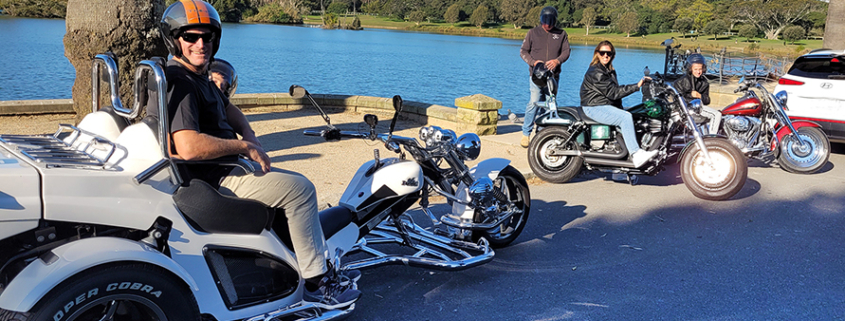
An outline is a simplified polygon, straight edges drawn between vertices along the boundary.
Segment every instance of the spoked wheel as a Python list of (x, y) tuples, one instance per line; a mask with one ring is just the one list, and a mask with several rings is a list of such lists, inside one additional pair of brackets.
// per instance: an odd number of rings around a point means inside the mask
[(473, 234), (474, 239), (477, 241), (478, 237), (484, 237), (492, 247), (497, 248), (505, 247), (511, 243), (517, 238), (524, 228), (528, 218), (530, 209), (530, 193), (525, 179), (521, 173), (512, 166), (506, 166), (499, 174), (494, 183), (494, 188), (503, 193), (514, 206), (517, 212), (494, 228)]
[(545, 181), (556, 183), (563, 183), (568, 181), (575, 177), (580, 171), (583, 163), (583, 158), (576, 156), (563, 156), (551, 155), (553, 150), (576, 150), (575, 142), (570, 141), (564, 146), (562, 146), (569, 136), (568, 131), (563, 128), (557, 127), (550, 127), (541, 131), (531, 142), (528, 148), (528, 158), (530, 167), (534, 174)]
[(684, 154), (681, 163), (682, 179), (689, 190), (697, 197), (710, 200), (722, 200), (730, 198), (741, 190), (747, 178), (747, 165), (745, 157), (740, 150), (725, 139), (717, 138), (706, 138), (704, 142), (713, 165), (710, 166), (697, 144), (693, 143), (689, 150)]
[[(798, 136), (791, 134), (785, 136), (781, 143), (780, 155), (778, 159), (779, 165), (785, 170), (793, 173), (808, 174), (816, 172), (826, 164), (830, 154), (829, 140), (827, 136), (821, 129), (814, 127), (802, 127), (796, 129)], [(797, 140), (800, 136), (801, 141)]]
[(18, 320), (46, 321), (51, 320), (74, 321), (130, 321), (139, 320), (160, 321), (201, 320), (196, 302), (192, 294), (180, 281), (160, 268), (142, 264), (127, 264), (91, 269), (64, 282), (48, 293), (29, 313), (17, 313)]

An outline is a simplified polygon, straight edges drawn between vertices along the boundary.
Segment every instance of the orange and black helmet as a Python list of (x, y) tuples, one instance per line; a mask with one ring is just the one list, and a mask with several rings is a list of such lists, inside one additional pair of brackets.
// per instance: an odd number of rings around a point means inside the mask
[(212, 41), (212, 57), (215, 55), (219, 48), (221, 32), (221, 21), (218, 13), (212, 5), (204, 1), (198, 0), (181, 0), (169, 6), (164, 13), (160, 25), (161, 32), (168, 50), (173, 56), (178, 58), (182, 56), (181, 48), (176, 39), (185, 29), (193, 27), (207, 27), (216, 35)]

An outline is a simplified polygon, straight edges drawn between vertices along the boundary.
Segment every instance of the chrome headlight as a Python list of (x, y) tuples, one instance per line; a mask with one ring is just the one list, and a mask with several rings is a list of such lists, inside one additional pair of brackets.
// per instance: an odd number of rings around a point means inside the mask
[(696, 114), (699, 114), (702, 108), (703, 104), (701, 100), (702, 99), (693, 99), (689, 104), (690, 111)]
[(456, 145), (456, 149), (462, 157), (466, 160), (474, 160), (478, 157), (480, 153), (481, 143), (480, 139), (478, 135), (474, 133), (467, 133), (460, 136), (457, 140)]
[(787, 92), (782, 90), (782, 91), (777, 92), (775, 95), (775, 97), (783, 108), (786, 109), (787, 102), (788, 98)]

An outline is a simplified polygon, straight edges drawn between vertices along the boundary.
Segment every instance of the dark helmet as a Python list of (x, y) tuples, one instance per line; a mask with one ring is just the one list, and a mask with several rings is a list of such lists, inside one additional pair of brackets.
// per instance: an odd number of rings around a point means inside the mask
[(532, 68), (531, 79), (534, 84), (541, 88), (547, 87), (547, 80), (551, 77), (553, 77), (553, 72), (546, 68), (545, 64), (539, 63)]
[(694, 54), (689, 55), (686, 60), (687, 70), (691, 72), (693, 63), (694, 64), (701, 64), (704, 66), (704, 70), (706, 73), (706, 63), (705, 59), (702, 54), (696, 53), (692, 53)]
[(212, 53), (211, 58), (218, 51), (222, 29), (221, 28), (221, 21), (218, 13), (211, 4), (200, 0), (182, 0), (176, 2), (168, 7), (164, 13), (160, 25), (160, 29), (169, 53), (178, 58), (182, 57), (181, 47), (176, 39), (185, 29), (193, 27), (208, 27), (216, 35), (212, 41)]
[(238, 76), (236, 71), (232, 65), (227, 61), (219, 58), (215, 58), (211, 63), (209, 67), (209, 77), (211, 77), (211, 73), (220, 73), (228, 84), (228, 88), (224, 89), (224, 93), (227, 97), (231, 97), (235, 92), (237, 88), (238, 82)]
[(541, 10), (539, 19), (541, 24), (546, 24), (555, 27), (557, 22), (558, 13), (556, 9), (551, 6), (547, 6)]

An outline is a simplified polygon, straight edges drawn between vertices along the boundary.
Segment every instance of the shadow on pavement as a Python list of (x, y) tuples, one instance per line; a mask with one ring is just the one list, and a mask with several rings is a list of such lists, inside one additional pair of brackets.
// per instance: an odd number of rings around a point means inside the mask
[(394, 266), (365, 270), (359, 285), (364, 294), (350, 320), (687, 320), (831, 320), (841, 316), (845, 293), (840, 286), (845, 280), (845, 255), (840, 246), (845, 240), (842, 231), (845, 226), (845, 194), (840, 192), (834, 195), (823, 193), (810, 195), (799, 201), (773, 201), (766, 204), (751, 203), (715, 211), (696, 205), (674, 206), (651, 211), (638, 220), (622, 223), (597, 220), (578, 226), (566, 226), (575, 218), (591, 214), (581, 206), (568, 206), (563, 202), (536, 202), (526, 229), (514, 245), (497, 250), (495, 261), (483, 266), (459, 272), (444, 272)]

